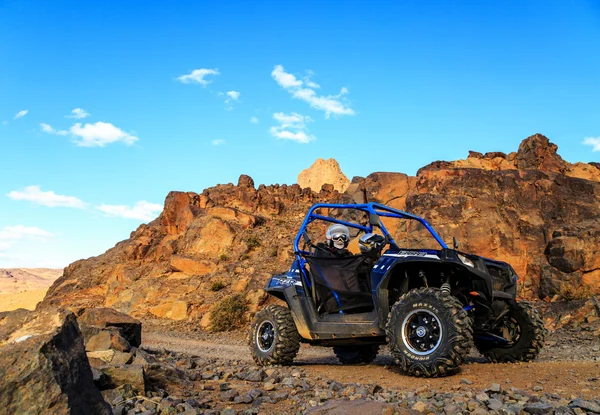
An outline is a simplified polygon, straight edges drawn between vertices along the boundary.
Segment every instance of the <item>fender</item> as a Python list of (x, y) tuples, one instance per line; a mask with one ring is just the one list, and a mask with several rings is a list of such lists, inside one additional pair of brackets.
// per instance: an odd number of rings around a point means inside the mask
[[(472, 255), (468, 255), (474, 266), (468, 266), (460, 260), (457, 251), (450, 249), (435, 250), (419, 249), (405, 249), (401, 250), (389, 250), (385, 252), (374, 266), (371, 275), (371, 279), (374, 297), (378, 303), (380, 320), (383, 325), (387, 319), (387, 314), (392, 305), (389, 301), (389, 292), (388, 288), (393, 278), (400, 278), (403, 284), (406, 279), (405, 275), (399, 276), (394, 272), (397, 267), (406, 264), (438, 264), (454, 270), (454, 278), (463, 278), (472, 284), (473, 290), (482, 292), (489, 299), (493, 298), (491, 278), (487, 271), (484, 259)], [(395, 285), (399, 283), (394, 280)]]

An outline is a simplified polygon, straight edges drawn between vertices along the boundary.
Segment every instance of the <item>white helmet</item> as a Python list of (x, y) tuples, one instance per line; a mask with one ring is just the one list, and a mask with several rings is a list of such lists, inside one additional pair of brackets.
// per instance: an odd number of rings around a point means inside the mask
[(350, 234), (349, 229), (345, 225), (337, 224), (332, 224), (327, 230), (326, 235), (327, 245), (330, 247), (334, 247), (338, 249), (342, 249), (347, 247), (350, 239)]

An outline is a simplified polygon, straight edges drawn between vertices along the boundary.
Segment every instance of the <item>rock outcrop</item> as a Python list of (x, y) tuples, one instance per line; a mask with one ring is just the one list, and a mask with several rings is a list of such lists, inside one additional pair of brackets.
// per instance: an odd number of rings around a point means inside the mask
[(3, 413), (18, 414), (78, 414), (82, 413), (99, 414), (112, 414), (111, 409), (94, 385), (92, 372), (85, 353), (83, 338), (74, 313), (49, 309), (42, 312), (20, 311), (0, 313), (0, 407)]
[(570, 295), (574, 297), (584, 297), (591, 292), (597, 292), (600, 285), (600, 219), (597, 215), (596, 218), (567, 225), (554, 231), (551, 239), (548, 243), (544, 252), (546, 259), (541, 269), (540, 280), (540, 294), (542, 298), (558, 295)]
[(548, 138), (540, 134), (535, 134), (522, 141), (517, 152), (507, 154), (500, 152), (489, 152), (484, 154), (471, 150), (467, 159), (448, 162), (444, 161), (436, 161), (420, 170), (440, 169), (472, 168), (486, 170), (537, 170), (563, 174), (569, 177), (580, 178), (593, 181), (600, 181), (600, 163), (567, 163), (557, 152), (558, 146), (550, 142)]
[(50, 289), (41, 307), (61, 305), (76, 311), (80, 308), (109, 307), (136, 317), (162, 318), (177, 321), (194, 321), (199, 327), (201, 319), (207, 316), (212, 306), (225, 296), (238, 292), (246, 293), (250, 303), (249, 310), (256, 310), (257, 302), (263, 300), (262, 289), (268, 276), (289, 266), (291, 243), (300, 220), (309, 206), (318, 201), (339, 201), (342, 196), (329, 185), (317, 192), (294, 185), (254, 186), (253, 180), (247, 176), (241, 176), (238, 184), (218, 185), (199, 194), (188, 192), (172, 192), (166, 197), (164, 210), (155, 221), (140, 226), (128, 240), (121, 242), (101, 256), (75, 262), (66, 268), (63, 275)]
[(303, 170), (298, 176), (297, 180), (299, 185), (304, 188), (309, 188), (315, 191), (319, 192), (324, 184), (331, 184), (335, 190), (342, 192), (346, 191), (351, 181), (343, 174), (337, 161), (332, 158), (326, 160), (319, 158), (307, 169)]
[[(446, 242), (457, 236), (462, 250), (510, 262), (521, 277), (520, 296), (547, 298), (575, 290), (592, 294), (600, 290), (596, 257), (600, 248), (594, 219), (600, 217), (600, 173), (599, 164), (567, 163), (558, 155), (556, 146), (543, 136), (537, 134), (524, 140), (515, 153), (470, 153), (468, 159), (450, 162), (437, 161), (419, 170), (415, 178), (401, 173), (378, 172), (363, 178), (355, 177), (343, 193), (336, 191), (333, 184), (323, 184), (316, 190), (298, 185), (256, 185), (250, 177), (242, 175), (237, 184), (218, 185), (201, 192), (171, 192), (166, 198), (164, 211), (155, 221), (140, 226), (130, 237), (102, 255), (71, 264), (50, 289), (41, 307), (63, 305), (76, 310), (80, 307), (111, 307), (138, 318), (160, 318), (196, 327), (207, 327), (210, 308), (224, 297), (238, 293), (247, 294), (251, 314), (264, 299), (262, 289), (269, 276), (288, 267), (292, 252), (292, 241), (309, 206), (317, 202), (381, 202), (422, 216), (432, 224)], [(386, 223), (400, 245), (435, 247), (435, 241), (413, 225)]]

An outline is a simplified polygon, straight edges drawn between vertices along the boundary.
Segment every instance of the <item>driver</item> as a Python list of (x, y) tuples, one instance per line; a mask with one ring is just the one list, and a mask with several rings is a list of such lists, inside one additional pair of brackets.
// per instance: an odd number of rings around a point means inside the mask
[(350, 233), (347, 226), (339, 224), (333, 224), (326, 230), (326, 243), (320, 242), (317, 245), (318, 248), (317, 253), (318, 256), (335, 257), (345, 257), (353, 255), (347, 248), (350, 238)]

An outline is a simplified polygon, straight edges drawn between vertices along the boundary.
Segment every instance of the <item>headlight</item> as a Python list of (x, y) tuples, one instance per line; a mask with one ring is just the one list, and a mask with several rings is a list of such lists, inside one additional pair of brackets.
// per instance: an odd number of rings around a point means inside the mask
[(460, 259), (463, 264), (472, 267), (474, 267), (474, 263), (468, 258), (461, 254), (458, 254), (458, 258)]

